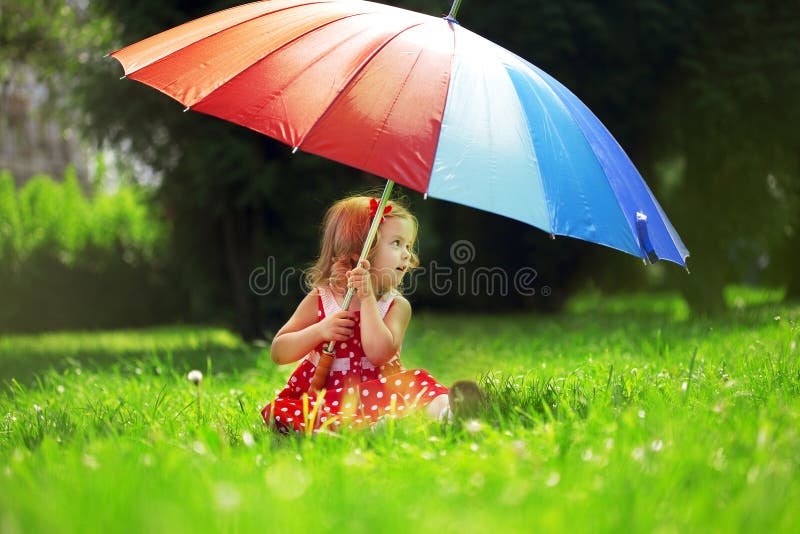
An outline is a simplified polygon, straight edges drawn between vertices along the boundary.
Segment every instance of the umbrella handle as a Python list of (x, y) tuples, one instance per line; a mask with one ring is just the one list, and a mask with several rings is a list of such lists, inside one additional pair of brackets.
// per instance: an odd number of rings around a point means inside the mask
[(310, 392), (316, 393), (322, 389), (325, 384), (330, 371), (330, 369), (335, 358), (335, 352), (329, 352), (327, 346), (320, 355), (319, 361), (316, 368), (314, 375), (311, 380), (310, 385)]

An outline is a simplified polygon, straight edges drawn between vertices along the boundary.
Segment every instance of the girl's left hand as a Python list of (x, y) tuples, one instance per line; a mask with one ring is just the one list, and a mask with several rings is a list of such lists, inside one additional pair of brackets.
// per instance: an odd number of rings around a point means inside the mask
[(361, 300), (373, 296), (371, 276), (369, 271), (370, 267), (369, 261), (365, 259), (360, 262), (358, 266), (352, 270), (345, 273), (348, 281), (348, 288), (354, 288), (357, 297)]

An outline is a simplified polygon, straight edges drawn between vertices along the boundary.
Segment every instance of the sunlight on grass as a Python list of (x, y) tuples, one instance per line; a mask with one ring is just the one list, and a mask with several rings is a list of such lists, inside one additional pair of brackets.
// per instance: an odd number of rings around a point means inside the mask
[(641, 314), (660, 315), (667, 319), (675, 321), (682, 321), (688, 319), (690, 312), (688, 305), (684, 299), (677, 293), (656, 294), (641, 293), (643, 294), (616, 296), (618, 295), (604, 295), (599, 293), (576, 296), (568, 302), (567, 312), (574, 314), (598, 313), (611, 314)]
[[(800, 306), (737, 288), (732, 292), (749, 303), (720, 318), (696, 320), (687, 317), (682, 300), (672, 295), (617, 297), (582, 296), (561, 316), (511, 314), (499, 316), (416, 315), (402, 349), (406, 367), (425, 367), (446, 384), (461, 378), (478, 379), (489, 398), (478, 420), (446, 425), (417, 416), (387, 421), (373, 429), (302, 438), (270, 434), (258, 411), (284, 383), (293, 366), (277, 367), (270, 362), (264, 347), (250, 347), (225, 330), (183, 328), (101, 333), (66, 333), (0, 338), (0, 529), (4, 532), (85, 532), (113, 530), (136, 532), (434, 531), (503, 532), (576, 529), (583, 531), (789, 531), (797, 529), (796, 502), (800, 502), (800, 350)], [(64, 366), (40, 372), (35, 380), (12, 380), (2, 362), (11, 355), (24, 359), (27, 353), (59, 353), (71, 354)], [(205, 376), (197, 387), (186, 378), (189, 362), (167, 357), (182, 352), (195, 354)], [(92, 365), (81, 360), (83, 353), (99, 356)]]
[(785, 289), (781, 288), (770, 288), (756, 287), (741, 285), (733, 285), (725, 288), (724, 294), (726, 302), (729, 308), (736, 309), (743, 309), (747, 307), (769, 304), (776, 304), (783, 301), (785, 293)]

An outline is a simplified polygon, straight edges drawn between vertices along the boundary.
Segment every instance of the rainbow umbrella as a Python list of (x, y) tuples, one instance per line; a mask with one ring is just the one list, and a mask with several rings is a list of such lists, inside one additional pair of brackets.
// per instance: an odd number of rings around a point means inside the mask
[[(435, 198), (456, 202), (522, 221), (554, 235), (569, 236), (612, 247), (652, 262), (662, 258), (684, 266), (689, 253), (634, 165), (602, 123), (575, 95), (538, 67), (461, 26), (455, 18), (460, 0), (455, 1), (448, 17), (439, 18), (363, 0), (269, 0), (235, 7), (189, 22), (110, 54), (124, 66), (125, 76), (158, 89), (193, 110), (225, 119), (275, 138), (293, 148), (326, 157), (388, 179), (378, 215), (395, 182)], [(377, 216), (364, 247), (365, 256), (377, 229)]]

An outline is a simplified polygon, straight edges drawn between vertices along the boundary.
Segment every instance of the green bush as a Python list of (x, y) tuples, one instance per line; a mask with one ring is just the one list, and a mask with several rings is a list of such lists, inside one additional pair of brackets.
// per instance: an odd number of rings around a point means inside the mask
[(169, 227), (150, 201), (148, 191), (135, 186), (123, 186), (114, 193), (98, 192), (90, 196), (83, 191), (74, 171), (70, 167), (61, 183), (43, 175), (36, 175), (18, 190), (9, 172), (0, 172), (0, 292), (3, 296), (0, 312), (0, 331), (32, 331), (56, 328), (84, 328), (150, 324), (175, 318), (180, 300), (170, 281), (170, 260), (166, 252)]

